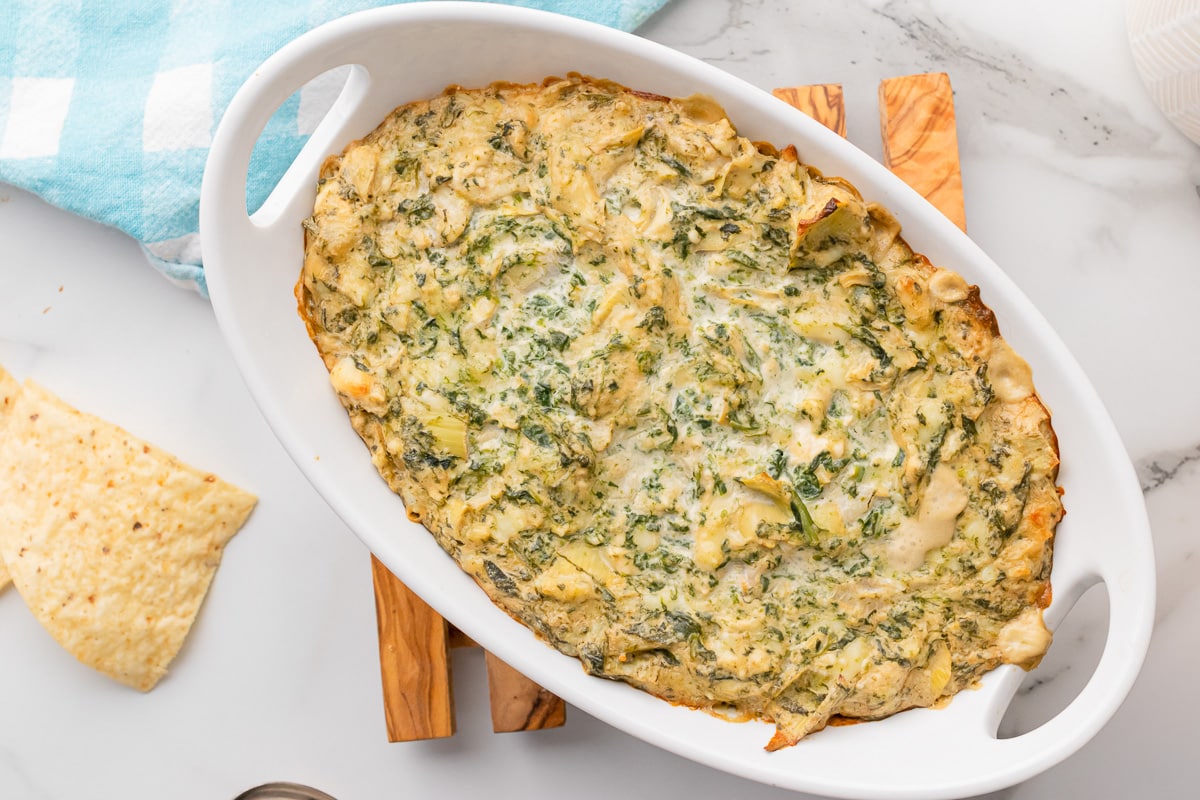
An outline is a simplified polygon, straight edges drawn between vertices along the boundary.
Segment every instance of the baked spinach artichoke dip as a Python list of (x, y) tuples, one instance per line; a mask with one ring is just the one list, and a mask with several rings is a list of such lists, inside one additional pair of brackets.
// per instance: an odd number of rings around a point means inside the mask
[(882, 718), (907, 708), (938, 705), (1000, 664), (1036, 665), (1052, 639), (1044, 623), (1054, 530), (1061, 516), (1056, 439), (1026, 364), (1004, 341), (976, 286), (909, 249), (894, 217), (845, 183), (800, 162), (796, 150), (747, 141), (711, 99), (668, 99), (575, 75), (534, 85), (496, 84), (405, 105), (322, 168), (297, 291), (299, 308), (343, 405), (382, 477), (444, 548), (498, 605), (595, 676), (628, 682), (670, 702), (776, 725), (768, 750), (789, 746), (833, 720)]

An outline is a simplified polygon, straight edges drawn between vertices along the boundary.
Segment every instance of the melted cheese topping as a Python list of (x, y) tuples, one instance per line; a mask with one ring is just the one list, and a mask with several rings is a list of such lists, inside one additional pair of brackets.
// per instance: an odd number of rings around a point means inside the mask
[(991, 315), (962, 278), (911, 253), (890, 213), (864, 202), (853, 188), (798, 162), (795, 152), (750, 144), (709, 99), (670, 100), (574, 77), (544, 85), (460, 91), (397, 109), (376, 132), (325, 165), (312, 218), (299, 294), (302, 312), (341, 399), (382, 475), (438, 540), (499, 604), (596, 675), (621, 679), (676, 702), (770, 718), (779, 730), (770, 747), (788, 745), (837, 714), (874, 718), (951, 695), (1003, 660), (1030, 663), (1048, 639), (1038, 639), (1058, 503), (1053, 435), (1024, 363), (995, 335)]
[(929, 481), (916, 516), (904, 518), (888, 538), (887, 555), (890, 565), (897, 570), (912, 571), (920, 568), (929, 552), (948, 544), (955, 534), (957, 517), (968, 505), (969, 497), (952, 470), (943, 464), (935, 469)]
[(1051, 643), (1052, 636), (1043, 623), (1039, 612), (1035, 609), (1029, 609), (1019, 615), (1008, 623), (1000, 632), (997, 643), (1007, 663), (1018, 664), (1028, 669), (1036, 666)]
[(995, 394), (1003, 403), (1017, 403), (1031, 396), (1034, 392), (1031, 369), (1028, 364), (1003, 341), (999, 341), (993, 344), (993, 350), (988, 363), (988, 375)]

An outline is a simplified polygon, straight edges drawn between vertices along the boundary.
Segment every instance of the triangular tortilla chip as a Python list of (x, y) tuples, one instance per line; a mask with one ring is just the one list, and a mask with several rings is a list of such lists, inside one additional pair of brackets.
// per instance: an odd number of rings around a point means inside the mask
[(218, 565), (224, 545), (244, 523), (257, 498), (211, 475), (194, 469), (110, 423), (75, 410), (38, 385), (27, 381), (12, 407), (0, 454), (0, 551), (18, 591), (43, 626), (80, 661), (143, 692), (155, 686), (183, 644)]
[[(3, 430), (9, 417), (9, 412), (20, 390), (20, 385), (7, 371), (0, 367), (0, 442), (5, 442)], [(0, 556), (0, 593), (11, 583), (11, 578), (5, 564), (2, 556)]]

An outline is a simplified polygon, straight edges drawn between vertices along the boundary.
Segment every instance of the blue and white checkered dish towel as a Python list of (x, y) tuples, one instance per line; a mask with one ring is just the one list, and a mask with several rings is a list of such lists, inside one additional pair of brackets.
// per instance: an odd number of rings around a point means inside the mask
[[(170, 279), (206, 294), (198, 242), (198, 206), (202, 173), (214, 128), (235, 91), (268, 55), (303, 32), (335, 17), (386, 3), (379, 0), (4, 0), (0, 16), (0, 180), (33, 192), (56, 206), (119, 228), (142, 243), (151, 261)], [(319, 117), (305, 97), (308, 87), (277, 111), (259, 141), (250, 169), (248, 203), (256, 208), (297, 153)], [(635, 28), (668, 0), (510, 0), (512, 4), (560, 12), (627, 30)]]

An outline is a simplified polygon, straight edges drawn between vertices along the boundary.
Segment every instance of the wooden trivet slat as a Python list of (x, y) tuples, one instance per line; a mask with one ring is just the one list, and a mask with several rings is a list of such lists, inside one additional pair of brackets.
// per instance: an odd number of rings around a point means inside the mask
[(820, 84), (816, 85), (777, 88), (772, 91), (773, 95), (808, 115), (842, 137), (846, 136), (846, 121), (843, 90), (841, 84)]
[[(455, 727), (450, 647), (477, 647), (475, 642), (448, 623), (372, 556), (372, 571), (376, 603), (380, 664), (388, 742), (415, 741), (453, 736)], [(565, 702), (488, 653), (487, 660), (493, 729), (496, 733), (559, 727), (565, 722)]]
[(946, 73), (927, 73), (883, 80), (879, 87), (879, 101), (885, 165), (927, 199), (965, 232), (966, 226), (952, 87)]
[(498, 733), (545, 729), (562, 726), (565, 722), (565, 704), (563, 700), (529, 679), (489, 652), (486, 653), (491, 716), (493, 724), (493, 731)]
[(371, 559), (376, 606), (381, 674), (387, 732), (390, 742), (409, 741), (452, 736), (456, 731), (446, 621), (400, 581), (373, 555)]
[[(442, 619), (372, 556), (372, 571), (375, 589), (381, 671), (388, 736), (391, 742), (446, 737), (454, 734), (454, 711), (448, 648), (477, 646), (475, 642)], [(880, 117), (886, 165), (965, 230), (965, 219), (952, 90), (944, 72), (891, 78), (881, 82), (879, 89)], [(543, 729), (561, 726), (565, 720), (565, 703), (491, 654), (486, 653), (493, 728), (496, 732)], [(838, 83), (774, 89), (774, 94), (844, 137), (846, 121), (842, 88)]]

